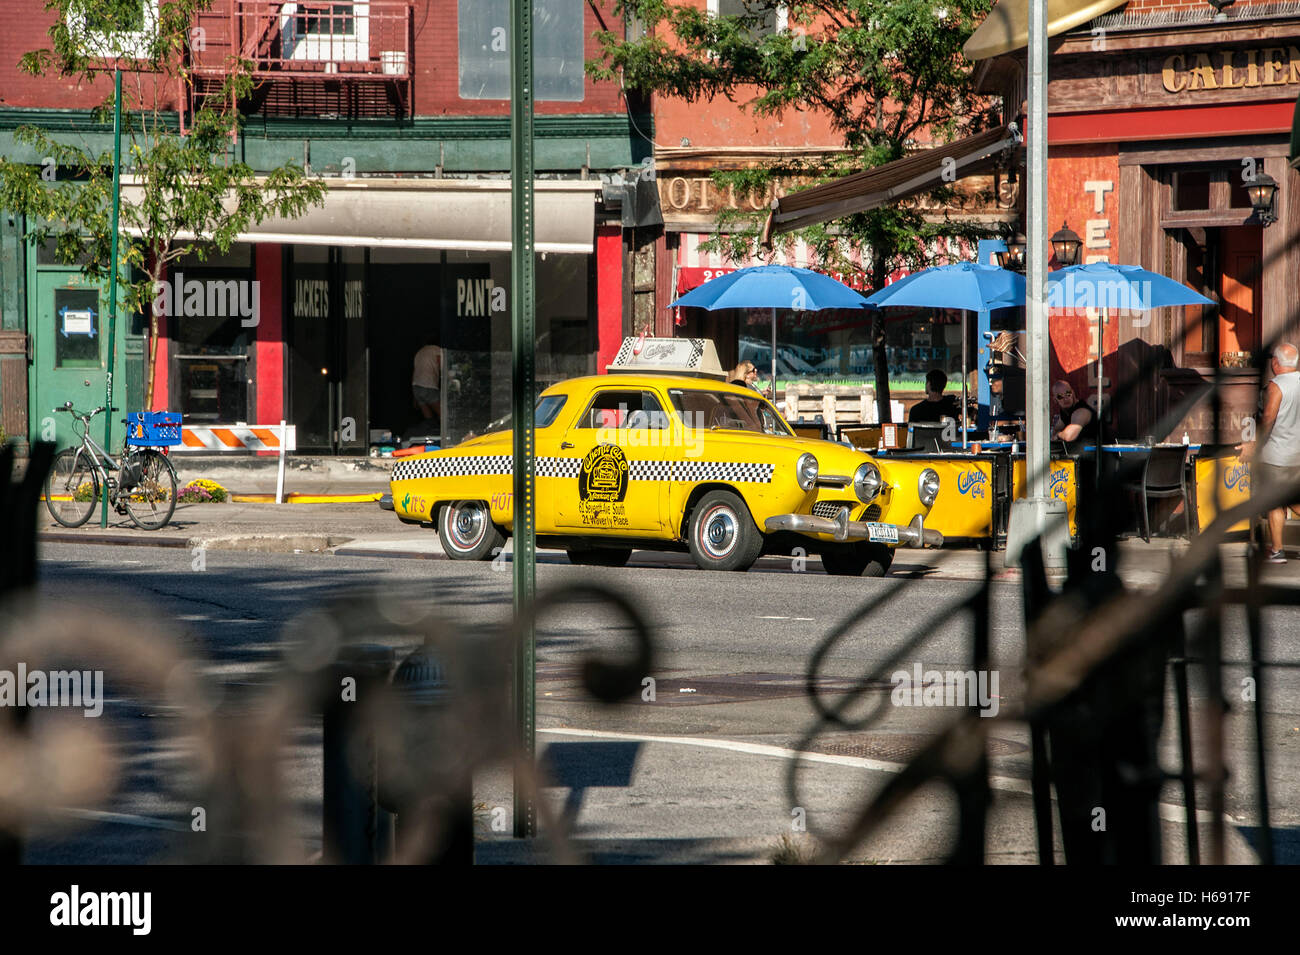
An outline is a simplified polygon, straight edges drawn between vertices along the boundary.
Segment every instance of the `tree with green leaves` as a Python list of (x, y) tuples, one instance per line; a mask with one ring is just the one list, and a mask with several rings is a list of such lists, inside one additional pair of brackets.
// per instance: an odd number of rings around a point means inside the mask
[[(90, 86), (108, 77), (109, 95), (94, 111), (96, 122), (111, 125), (114, 105), (112, 87), (114, 67), (123, 68), (122, 137), (135, 200), (121, 203), (119, 227), (119, 281), (129, 311), (150, 314), (145, 408), (152, 407), (159, 330), (157, 292), (170, 264), (191, 253), (203, 259), (212, 247), (225, 254), (243, 231), (269, 217), (296, 218), (324, 200), (325, 184), (291, 163), (260, 173), (232, 156), (232, 146), (243, 124), (237, 103), (253, 89), (247, 61), (228, 61), (221, 91), (201, 99), (182, 133), (178, 119), (193, 89), (192, 54), (203, 49), (205, 38), (195, 24), (197, 14), (209, 8), (213, 0), (171, 0), (157, 5), (141, 0), (46, 0), (46, 11), (56, 13), (48, 47), (26, 53), (18, 65), (28, 75), (59, 78)], [(26, 216), (29, 240), (53, 243), (55, 257), (66, 264), (80, 264), (88, 278), (101, 281), (111, 270), (113, 164), (112, 151), (95, 152), (32, 124), (17, 128), (14, 138), (47, 159), (39, 166), (0, 157), (0, 207)]]
[[(743, 15), (711, 16), (701, 3), (690, 5), (654, 0), (619, 0), (618, 11), (643, 26), (632, 40), (609, 30), (597, 34), (602, 56), (586, 66), (596, 79), (620, 80), (628, 90), (696, 102), (724, 98), (761, 117), (780, 117), (788, 111), (813, 111), (825, 115), (844, 144), (842, 155), (781, 161), (762, 168), (712, 174), (718, 185), (761, 194), (772, 181), (796, 177), (825, 181), (899, 159), (915, 144), (938, 145), (997, 124), (992, 104), (975, 91), (961, 46), (990, 9), (991, 0), (783, 0), (788, 28), (774, 32), (776, 1), (748, 0)], [(997, 230), (975, 222), (928, 223), (914, 202), (901, 202), (795, 232), (810, 244), (823, 267), (850, 270), (852, 251), (868, 263), (872, 286), (880, 289), (893, 269), (927, 266), (931, 240), (940, 236), (984, 237)], [(763, 216), (732, 210), (723, 214), (707, 246), (738, 262), (758, 253)], [(880, 420), (890, 421), (887, 354), (883, 318), (877, 310), (872, 330)], [(951, 189), (936, 190), (936, 199), (951, 199)]]

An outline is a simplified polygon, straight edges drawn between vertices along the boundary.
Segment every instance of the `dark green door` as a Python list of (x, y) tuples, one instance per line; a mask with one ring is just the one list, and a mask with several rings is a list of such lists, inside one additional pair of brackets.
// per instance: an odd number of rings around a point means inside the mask
[[(106, 386), (108, 314), (100, 285), (89, 282), (75, 269), (36, 268), (29, 320), (33, 323), (33, 361), (30, 371), (30, 440), (55, 440), (57, 447), (66, 447), (78, 440), (72, 430), (70, 416), (52, 410), (69, 400), (77, 410), (91, 410), (104, 404)], [(128, 398), (123, 358), (129, 324), (119, 312), (114, 387), (114, 405), (122, 409), (116, 417), (124, 417)], [(103, 438), (103, 416), (96, 418), (93, 434), (101, 442)], [(114, 421), (114, 445), (124, 433), (121, 424)]]

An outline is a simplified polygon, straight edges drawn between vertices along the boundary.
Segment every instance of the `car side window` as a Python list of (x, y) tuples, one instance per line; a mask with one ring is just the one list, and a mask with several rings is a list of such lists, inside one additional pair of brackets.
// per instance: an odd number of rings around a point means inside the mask
[(575, 427), (582, 429), (661, 429), (669, 427), (669, 419), (657, 398), (650, 392), (626, 390), (602, 390), (595, 394), (586, 412), (579, 419)]

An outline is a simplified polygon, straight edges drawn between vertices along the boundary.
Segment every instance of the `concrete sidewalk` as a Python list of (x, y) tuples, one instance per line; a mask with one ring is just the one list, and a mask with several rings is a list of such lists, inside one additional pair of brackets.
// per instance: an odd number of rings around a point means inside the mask
[[(38, 535), (41, 540), (78, 543), (117, 544), (268, 552), (446, 559), (434, 528), (401, 522), (392, 512), (380, 509), (376, 503), (324, 504), (229, 503), (225, 504), (178, 504), (172, 521), (160, 531), (139, 531), (127, 518), (111, 512), (108, 530), (100, 529), (97, 514), (82, 528), (68, 529), (55, 524), (43, 507), (38, 513)], [(984, 553), (977, 549), (948, 547), (936, 550), (899, 548), (891, 572), (892, 576), (980, 580), (984, 572)], [(1136, 538), (1120, 542), (1121, 576), (1131, 586), (1153, 587), (1167, 574), (1171, 560), (1187, 546), (1185, 540), (1155, 538), (1148, 544)], [(688, 554), (636, 551), (630, 565), (695, 567)], [(1230, 577), (1244, 579), (1245, 543), (1227, 543), (1222, 549)], [(791, 557), (764, 557), (755, 569), (787, 572), (795, 569)], [(998, 579), (1018, 580), (1020, 571), (1004, 567), (1002, 551), (991, 553), (991, 568)], [(1266, 576), (1287, 583), (1300, 563), (1266, 567)], [(561, 551), (540, 551), (543, 562), (568, 562)], [(809, 556), (807, 567), (820, 573), (820, 560)]]
[[(313, 494), (350, 494), (387, 491), (393, 465), (399, 459), (356, 456), (309, 456), (289, 455), (286, 459), (284, 490), (288, 493)], [(278, 461), (277, 456), (233, 455), (202, 455), (175, 453), (170, 456), (182, 485), (198, 478), (212, 479), (237, 495), (276, 492)]]

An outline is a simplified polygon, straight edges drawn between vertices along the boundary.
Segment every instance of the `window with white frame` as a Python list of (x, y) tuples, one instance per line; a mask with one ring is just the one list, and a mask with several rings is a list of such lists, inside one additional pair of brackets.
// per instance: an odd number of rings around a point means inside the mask
[(370, 59), (369, 42), (369, 2), (334, 2), (330, 0), (300, 0), (283, 4), (280, 11), (280, 27), (282, 48), (287, 59), (333, 62), (348, 61), (362, 61)]
[(67, 9), (67, 27), (72, 38), (86, 54), (112, 59), (146, 58), (149, 54), (149, 47), (157, 38), (159, 0), (79, 0)]
[(708, 0), (708, 12), (714, 16), (748, 17), (753, 18), (762, 17), (761, 23), (755, 20), (750, 28), (750, 35), (756, 39), (762, 36), (784, 31), (788, 24), (788, 12), (785, 5), (767, 0)]

